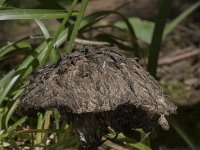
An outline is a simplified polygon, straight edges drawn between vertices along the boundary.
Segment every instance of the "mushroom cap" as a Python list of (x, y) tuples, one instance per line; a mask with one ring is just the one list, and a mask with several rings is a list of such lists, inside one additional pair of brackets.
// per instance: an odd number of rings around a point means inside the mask
[(34, 76), (25, 93), (21, 97), (21, 103), (24, 108), (45, 109), (56, 107), (57, 108), (66, 108), (70, 111), (77, 114), (111, 111), (115, 110), (117, 107), (125, 105), (132, 105), (148, 113), (150, 116), (155, 114), (162, 115), (168, 115), (174, 113), (176, 109), (175, 105), (166, 99), (166, 96), (159, 84), (151, 75), (142, 68), (134, 58), (128, 58), (121, 55), (117, 52), (118, 47), (103, 47), (95, 48), (87, 46), (81, 51), (75, 51), (68, 55), (62, 55), (59, 59), (57, 63), (51, 66), (47, 66), (39, 70)]

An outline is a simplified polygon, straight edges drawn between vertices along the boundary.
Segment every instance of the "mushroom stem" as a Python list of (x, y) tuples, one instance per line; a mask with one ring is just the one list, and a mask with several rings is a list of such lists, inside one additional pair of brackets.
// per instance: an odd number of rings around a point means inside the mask
[(104, 129), (104, 128), (100, 122), (96, 117), (95, 115), (86, 113), (87, 114), (75, 114), (73, 119), (72, 124), (74, 127), (77, 139), (77, 149), (80, 150), (94, 150), (98, 148), (102, 143), (101, 141), (103, 132), (100, 130)]

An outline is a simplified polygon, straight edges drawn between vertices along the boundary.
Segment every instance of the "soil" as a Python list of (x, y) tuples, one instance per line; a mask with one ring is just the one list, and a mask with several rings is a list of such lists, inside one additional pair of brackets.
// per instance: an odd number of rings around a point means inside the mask
[(200, 67), (199, 69), (200, 63), (200, 22), (196, 19), (200, 17), (200, 12), (195, 12), (190, 16), (173, 31), (167, 38), (164, 42), (162, 49), (160, 62), (168, 59), (168, 64), (159, 66), (159, 73), (163, 75), (163, 82), (171, 84), (171, 90), (178, 90), (177, 93), (172, 94), (174, 99), (178, 104), (183, 105), (192, 105), (200, 102), (200, 95), (199, 97), (200, 89)]

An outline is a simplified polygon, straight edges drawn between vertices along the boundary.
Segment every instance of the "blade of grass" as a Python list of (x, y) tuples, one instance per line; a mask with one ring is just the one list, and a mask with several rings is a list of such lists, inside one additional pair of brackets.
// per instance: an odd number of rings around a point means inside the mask
[(0, 60), (1, 60), (3, 56), (15, 50), (25, 49), (29, 49), (30, 51), (31, 47), (31, 46), (29, 42), (27, 42), (28, 37), (24, 37), (26, 38), (23, 38), (15, 42), (11, 43), (10, 43), (7, 45), (1, 48), (0, 49)]
[(37, 19), (33, 20), (37, 23), (41, 30), (44, 36), (47, 41), (50, 39), (50, 35), (47, 29), (43, 23), (41, 23), (43, 22)]
[(59, 134), (60, 133), (61, 134), (66, 132), (68, 130), (64, 129), (29, 129), (31, 130), (26, 130), (16, 131), (13, 136), (15, 137), (20, 135), (32, 133), (42, 133), (40, 132), (49, 133), (55, 133)]
[(14, 96), (13, 97), (12, 99), (17, 100), (15, 99), (19, 98), (19, 96), (23, 93), (26, 88), (27, 84), (24, 84), (24, 85), (20, 87), (10, 95)]
[(172, 5), (173, 0), (163, 0), (162, 2), (161, 0), (161, 5), (160, 9), (156, 22), (153, 35), (152, 41), (150, 46), (148, 62), (147, 69), (149, 71), (152, 76), (156, 77), (157, 66), (159, 53), (160, 51), (162, 39), (163, 34), (166, 22), (168, 16)]
[[(7, 85), (7, 84), (11, 79), (15, 73), (15, 70), (11, 70), (10, 72), (3, 77), (0, 81), (0, 93), (3, 92), (5, 85)], [(1, 103), (0, 102), (0, 104), (1, 104)]]
[[(142, 40), (148, 44), (150, 44), (152, 39), (153, 32), (155, 25), (155, 23), (151, 21), (144, 20), (137, 17), (132, 17), (128, 19), (130, 22), (135, 32), (137, 38), (141, 40)], [(127, 27), (123, 21), (117, 21), (119, 22), (115, 23), (115, 26), (119, 27), (120, 29), (127, 30)]]
[(66, 49), (68, 53), (70, 53), (73, 47), (73, 44), (76, 37), (78, 33), (79, 28), (84, 14), (88, 1), (89, 0), (82, 0), (82, 2), (80, 6), (80, 10), (79, 12), (73, 28), (72, 32), (70, 36), (70, 39), (67, 46), (67, 49)]
[(106, 11), (100, 11), (93, 13), (83, 18), (83, 19), (80, 25), (80, 30), (79, 28), (80, 33), (86, 29), (90, 27), (99, 21), (103, 18), (104, 18), (109, 15), (110, 15), (110, 13), (106, 13)]
[(164, 38), (173, 30), (174, 30), (175, 27), (181, 22), (189, 15), (194, 11), (200, 7), (200, 1), (198, 1), (192, 5), (186, 10), (177, 17), (171, 22), (167, 25), (165, 31), (164, 30), (164, 35), (163, 39)]
[(78, 1), (79, 0), (74, 0), (72, 3), (72, 4), (68, 12), (67, 14), (66, 12), (66, 15), (58, 29), (54, 37), (53, 38), (53, 39), (48, 46), (47, 52), (45, 53), (44, 58), (42, 62), (43, 65), (48, 56), (52, 48), (56, 46), (54, 45), (60, 34), (64, 28), (66, 23), (68, 22), (68, 20), (72, 13)]
[(1, 104), (3, 100), (10, 90), (17, 80), (19, 79), (20, 75), (18, 75), (12, 78), (12, 79), (5, 89), (5, 91), (4, 89), (1, 93), (0, 91), (0, 104)]
[[(53, 111), (49, 110), (45, 112), (44, 119), (44, 129), (49, 129), (50, 123), (50, 119), (52, 112)], [(45, 146), (47, 142), (45, 141), (47, 141), (48, 133), (44, 133), (43, 136), (42, 142)]]
[(18, 101), (17, 99), (11, 107), (10, 107), (8, 112), (6, 116), (5, 123), (6, 128), (8, 128), (8, 122), (10, 118), (11, 118), (19, 103), (19, 98)]
[(170, 118), (168, 119), (170, 124), (174, 129), (186, 143), (191, 150), (197, 150), (197, 147), (196, 149), (195, 145), (192, 140), (181, 127), (178, 123), (177, 121), (172, 118)]
[(137, 39), (133, 28), (131, 24), (127, 18), (123, 15), (116, 11), (101, 11), (94, 13), (84, 18), (80, 26), (80, 32), (85, 32), (83, 31), (88, 29), (86, 28), (89, 28), (100, 20), (106, 17), (111, 14), (115, 14), (119, 16), (125, 23), (127, 27), (131, 40), (132, 45), (132, 49), (134, 52), (136, 57), (140, 57), (138, 46)]
[(53, 115), (55, 119), (54, 121), (56, 129), (57, 129), (61, 128), (59, 126), (60, 116), (59, 111), (55, 108), (53, 110), (52, 109)]
[(9, 140), (10, 145), (11, 143), (12, 148), (14, 148), (16, 150), (20, 150), (20, 149), (16, 142), (12, 137), (11, 135), (8, 136)]
[[(7, 93), (3, 95), (2, 94), (4, 91), (4, 89), (7, 89), (10, 81), (12, 81), (12, 78), (14, 78), (14, 76), (20, 75), (21, 80), (22, 79), (26, 77), (33, 71), (33, 67), (41, 66), (44, 61), (43, 58), (45, 57), (41, 56), (41, 52), (46, 51), (47, 51), (47, 46), (46, 42), (42, 42), (24, 61), (15, 69), (13, 70), (5, 76), (0, 80), (0, 104), (11, 89), (13, 87), (10, 87)], [(66, 30), (63, 30), (59, 37), (60, 38), (56, 41), (56, 45), (59, 46), (66, 40), (66, 35), (68, 31), (68, 29), (64, 29)], [(36, 65), (33, 63), (36, 59), (38, 61), (38, 65)], [(17, 79), (13, 85), (12, 83), (12, 86), (17, 83), (18, 80)]]
[[(1, 85), (0, 83), (0, 89), (5, 89), (0, 91), (0, 104), (1, 104), (6, 95), (11, 91), (11, 89), (17, 82), (20, 79), (24, 77), (24, 74), (27, 75), (30, 73), (30, 69), (29, 69), (31, 64), (34, 60), (35, 59), (34, 55), (36, 55), (33, 53), (40, 53), (45, 47), (45, 43), (43, 43), (39, 45), (32, 54), (33, 55), (30, 55), (23, 61), (21, 65), (18, 66), (20, 67), (16, 67), (18, 68), (12, 71), (7, 75), (0, 81)], [(29, 72), (26, 71), (28, 70)]]
[[(37, 20), (34, 21), (37, 23), (41, 30), (45, 38), (47, 43), (48, 43), (49, 40), (50, 42), (50, 37), (51, 37), (47, 29), (43, 23), (41, 22), (43, 21)], [(49, 59), (51, 64), (55, 63), (57, 61), (58, 55), (55, 50), (55, 48), (52, 48), (51, 52), (50, 50)]]
[(19, 120), (15, 122), (12, 126), (8, 126), (10, 127), (6, 130), (6, 133), (9, 133), (16, 129), (16, 127), (20, 125), (26, 121), (27, 119), (26, 115), (25, 117), (20, 118)]
[[(5, 91), (1, 91), (0, 94), (0, 105), (1, 103), (5, 97), (9, 92), (14, 84), (15, 84), (20, 80), (18, 79), (22, 79), (28, 75), (33, 71), (34, 66), (39, 66), (37, 65), (39, 64), (40, 66), (44, 63), (50, 52), (53, 46), (61, 32), (64, 28), (65, 24), (68, 20), (72, 13), (72, 12), (76, 5), (78, 1), (79, 0), (74, 0), (71, 7), (69, 11), (66, 15), (66, 16), (63, 20), (63, 21), (55, 35), (53, 39), (50, 43), (47, 49), (46, 44), (46, 42), (41, 43), (32, 54), (33, 55), (29, 55), (23, 62), (16, 70), (14, 74), (14, 75), (11, 76), (12, 79), (11, 82), (7, 81), (5, 85), (4, 83), (5, 86), (2, 86)], [(36, 61), (39, 63), (38, 64), (36, 64), (32, 62)], [(39, 56), (36, 55), (40, 54), (39, 55)]]
[[(57, 19), (61, 19), (66, 17), (66, 13), (69, 13), (70, 11), (69, 9), (69, 12), (65, 10), (60, 10), (36, 9), (23, 9), (3, 8), (5, 9), (0, 9), (0, 20), (10, 20), (27, 19)], [(78, 14), (75, 12), (71, 12), (71, 16), (75, 16)]]
[[(43, 118), (43, 114), (41, 113), (39, 113), (38, 116), (37, 129), (42, 129), (43, 127), (44, 119)], [(42, 141), (42, 133), (38, 132), (36, 135), (34, 144), (35, 143), (36, 144), (40, 144)]]
[(131, 24), (127, 18), (123, 15), (117, 12), (115, 13), (118, 14), (123, 20), (126, 24), (129, 30), (128, 29), (130, 36), (133, 49), (134, 53), (135, 51), (135, 56), (139, 58), (140, 58), (140, 55), (137, 42), (137, 38), (133, 28)]
[(0, 136), (0, 138), (2, 134), (6, 132), (4, 132), (5, 130), (4, 131), (5, 128), (5, 123), (4, 125), (5, 119), (5, 115), (7, 114), (8, 110), (8, 106), (4, 106), (6, 107), (0, 107), (0, 132), (1, 130)]
[(98, 40), (102, 41), (106, 41), (112, 44), (115, 44), (116, 45), (121, 49), (128, 51), (132, 51), (132, 47), (127, 46), (122, 42), (125, 42), (121, 39), (113, 35), (104, 33), (105, 34), (98, 34), (95, 38)]
[[(132, 139), (129, 138), (124, 136), (123, 134), (118, 134), (117, 140), (122, 141), (120, 142), (125, 142), (130, 146), (139, 150), (151, 150), (151, 148), (141, 142), (137, 142)], [(112, 140), (116, 135), (114, 134), (110, 134), (106, 135), (107, 138)]]
[(0, 7), (3, 7), (5, 5), (5, 1), (7, 0), (0, 0)]

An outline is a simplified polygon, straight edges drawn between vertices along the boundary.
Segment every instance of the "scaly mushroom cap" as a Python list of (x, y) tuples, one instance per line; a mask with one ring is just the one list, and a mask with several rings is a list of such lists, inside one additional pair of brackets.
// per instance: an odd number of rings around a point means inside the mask
[(81, 52), (76, 51), (67, 56), (67, 55), (61, 57), (55, 65), (49, 66), (39, 70), (36, 74), (28, 88), (21, 98), (22, 105), (29, 108), (50, 108), (55, 107), (59, 108), (64, 106), (73, 112), (78, 114), (92, 112), (101, 112), (113, 110), (122, 105), (133, 105), (142, 109), (150, 114), (168, 115), (173, 113), (177, 109), (172, 103), (167, 100), (165, 95), (158, 82), (147, 72), (140, 66), (134, 58), (127, 58), (121, 55), (116, 51), (117, 47), (104, 47), (93, 49), (89, 47), (85, 47)]

